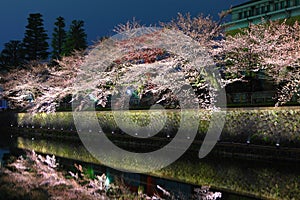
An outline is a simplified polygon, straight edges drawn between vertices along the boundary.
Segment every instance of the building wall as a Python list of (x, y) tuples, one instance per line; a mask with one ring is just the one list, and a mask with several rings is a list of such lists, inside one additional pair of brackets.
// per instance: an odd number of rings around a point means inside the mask
[(232, 21), (226, 24), (227, 28), (227, 31), (229, 31), (247, 27), (250, 23), (255, 24), (260, 23), (264, 20), (276, 20), (294, 17), (296, 16), (300, 16), (300, 0), (260, 0), (256, 1), (250, 1), (246, 3), (236, 6), (232, 8)]

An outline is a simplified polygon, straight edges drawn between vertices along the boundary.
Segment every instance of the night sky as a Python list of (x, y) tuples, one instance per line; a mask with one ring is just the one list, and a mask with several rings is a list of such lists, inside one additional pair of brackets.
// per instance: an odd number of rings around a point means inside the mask
[(230, 6), (240, 4), (248, 0), (215, 0), (211, 1), (207, 0), (150, 0), (111, 0), (107, 1), (101, 0), (7, 0), (1, 2), (0, 11), (0, 22), (1, 26), (0, 37), (0, 51), (3, 47), (4, 43), (10, 40), (22, 40), (24, 35), (28, 14), (40, 12), (43, 16), (45, 27), (50, 38), (51, 38), (55, 20), (59, 16), (64, 17), (67, 25), (66, 29), (68, 29), (70, 22), (74, 19), (84, 20), (85, 24), (85, 29), (88, 36), (88, 42), (91, 44), (102, 36), (115, 34), (112, 31), (117, 24), (124, 23), (134, 17), (143, 24), (147, 25), (152, 24), (156, 24), (160, 21), (166, 22), (176, 17), (178, 12), (185, 13), (190, 12), (193, 17), (201, 13), (205, 15), (211, 15), (216, 19), (220, 11), (230, 8)]

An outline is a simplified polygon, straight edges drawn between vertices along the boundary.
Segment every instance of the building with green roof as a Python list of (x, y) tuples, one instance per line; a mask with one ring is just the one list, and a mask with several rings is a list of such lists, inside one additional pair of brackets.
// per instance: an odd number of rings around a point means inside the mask
[(296, 20), (300, 20), (300, 0), (252, 0), (247, 2), (233, 7), (231, 13), (232, 17), (231, 22), (225, 24), (227, 32), (233, 31), (239, 29), (247, 27), (251, 24), (257, 24), (262, 22), (262, 20), (280, 20), (287, 19), (292, 23)]

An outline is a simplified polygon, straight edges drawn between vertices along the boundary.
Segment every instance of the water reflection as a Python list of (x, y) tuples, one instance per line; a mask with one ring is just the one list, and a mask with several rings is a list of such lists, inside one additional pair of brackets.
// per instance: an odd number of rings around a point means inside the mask
[[(192, 185), (210, 185), (214, 189), (242, 194), (250, 196), (252, 195), (265, 197), (277, 199), (281, 198), (292, 199), (300, 199), (300, 192), (299, 188), (300, 178), (300, 169), (298, 163), (287, 163), (255, 161), (236, 159), (226, 159), (218, 157), (209, 157), (200, 161), (188, 156), (186, 156), (173, 164), (161, 170), (151, 173), (151, 176), (165, 178), (172, 180), (189, 183), (189, 187)], [(17, 140), (17, 147), (23, 149), (28, 149), (47, 154), (53, 154), (65, 158), (97, 164), (102, 164), (92, 156), (91, 156), (79, 141), (74, 141), (48, 140), (28, 139), (19, 137)], [(131, 163), (123, 163), (124, 167), (130, 167)], [(157, 179), (156, 183), (161, 183)], [(165, 185), (173, 185), (167, 184), (164, 180)]]
[(7, 149), (0, 149), (0, 168), (3, 164), (3, 155), (9, 153), (9, 150)]
[(0, 166), (2, 166), (3, 162), (3, 156), (8, 153), (10, 152), (10, 147), (14, 145), (15, 144), (14, 139), (12, 136), (11, 132), (6, 129), (2, 126), (1, 128), (0, 126)]

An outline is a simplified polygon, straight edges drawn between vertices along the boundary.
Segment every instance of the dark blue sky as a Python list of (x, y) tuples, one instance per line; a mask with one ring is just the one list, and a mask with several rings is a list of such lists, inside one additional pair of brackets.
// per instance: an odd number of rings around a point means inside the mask
[(52, 35), (53, 25), (57, 16), (62, 16), (66, 19), (67, 29), (72, 19), (80, 19), (85, 21), (85, 29), (88, 36), (89, 45), (103, 35), (109, 35), (113, 34), (112, 29), (118, 24), (126, 22), (134, 17), (144, 25), (154, 24), (160, 21), (168, 21), (176, 17), (178, 12), (184, 13), (189, 12), (194, 16), (202, 13), (205, 15), (212, 15), (215, 19), (221, 10), (229, 9), (231, 5), (235, 5), (248, 1), (246, 0), (186, 0), (105, 0), (19, 0), (7, 0), (1, 2), (0, 11), (0, 22), (1, 26), (0, 37), (0, 49), (2, 49), (4, 43), (10, 40), (22, 40), (27, 22), (27, 18), (29, 14), (38, 12), (42, 14), (44, 18), (45, 27), (50, 38)]

